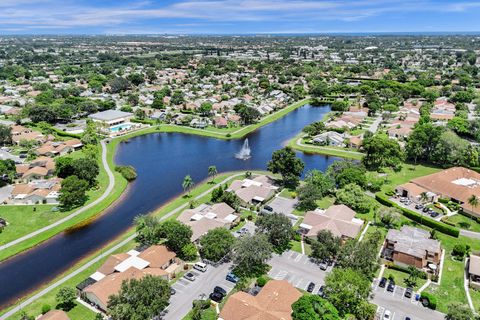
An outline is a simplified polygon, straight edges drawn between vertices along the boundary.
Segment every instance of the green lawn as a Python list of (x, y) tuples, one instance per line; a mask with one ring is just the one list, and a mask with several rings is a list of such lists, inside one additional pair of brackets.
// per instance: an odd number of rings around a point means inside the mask
[[(4, 244), (48, 225), (68, 215), (74, 211), (60, 212), (48, 212), (53, 206), (36, 205), (36, 206), (0, 206), (0, 216), (5, 217), (10, 224), (5, 229), (0, 235), (0, 243)], [(113, 202), (119, 198), (126, 187), (128, 183), (118, 172), (114, 171), (115, 182), (114, 189), (105, 200), (72, 219), (56, 227), (6, 249), (0, 252), (0, 261), (33, 247), (59, 233), (80, 223), (84, 223), (98, 214), (110, 206)], [(105, 169), (101, 163), (100, 154), (99, 159), (100, 172), (98, 178), (98, 186), (87, 192), (88, 198), (87, 204), (92, 202), (103, 194), (107, 187), (108, 183), (108, 177)], [(113, 162), (114, 150), (108, 146), (108, 155), (109, 164), (113, 171), (114, 166)], [(84, 155), (80, 152), (75, 152), (69, 155), (75, 159)], [(36, 207), (37, 211), (34, 213), (33, 208)]]
[(445, 218), (447, 221), (455, 224), (455, 226), (461, 229), (464, 229), (477, 232), (480, 232), (480, 223), (479, 223), (475, 220), (469, 217), (465, 216), (461, 214), (457, 214), (452, 216)]
[(358, 160), (362, 160), (363, 154), (359, 152), (351, 150), (347, 150), (344, 148), (331, 147), (327, 147), (311, 145), (297, 145), (297, 141), (304, 133), (300, 133), (288, 142), (288, 146), (292, 148), (303, 152), (317, 154), (321, 154), (351, 159)]
[[(396, 270), (386, 268), (383, 277), (389, 279), (390, 275), (393, 276), (394, 280), (396, 284), (401, 286), (406, 287), (408, 286), (406, 281), (404, 280), (408, 279), (409, 275), (408, 273)], [(417, 291), (420, 287), (426, 283), (426, 279), (419, 279), (421, 278), (417, 279), (417, 285), (412, 288)]]
[(393, 189), (397, 186), (418, 177), (428, 175), (440, 171), (441, 169), (433, 167), (422, 165), (403, 164), (402, 169), (398, 172), (394, 172), (393, 170), (387, 169), (385, 171), (386, 175), (387, 183), (382, 186), (382, 192)]
[[(211, 307), (207, 309), (202, 311), (201, 318), (201, 320), (213, 320), (217, 319), (217, 315), (216, 311), (214, 307)], [(190, 311), (190, 313), (186, 315), (183, 319), (184, 320), (193, 320), (192, 315), (192, 311)]]
[[(301, 244), (301, 242), (299, 241), (291, 240), (290, 243), (291, 247), (289, 249), (299, 253), (302, 253)], [(304, 243), (305, 253), (306, 255), (310, 255), (312, 251), (310, 245), (306, 243)]]
[[(446, 251), (442, 278), (440, 286), (432, 284), (425, 290), (437, 296), (438, 304), (437, 309), (442, 312), (447, 312), (448, 304), (453, 301), (457, 301), (467, 305), (467, 301), (463, 285), (464, 281), (463, 279), (464, 271), (464, 261), (453, 260), (451, 254), (454, 245), (458, 243), (469, 244), (473, 251), (480, 250), (480, 245), (479, 241), (473, 241), (469, 238), (461, 236), (458, 239), (441, 233), (437, 233), (438, 237), (442, 244), (442, 248)], [(477, 304), (480, 300), (476, 300)]]

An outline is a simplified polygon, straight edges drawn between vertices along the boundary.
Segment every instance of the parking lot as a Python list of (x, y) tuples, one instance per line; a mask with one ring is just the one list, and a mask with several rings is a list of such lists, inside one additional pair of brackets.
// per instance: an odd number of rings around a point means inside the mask
[[(431, 209), (427, 212), (423, 211), (424, 206), (402, 197), (397, 198), (393, 197), (389, 198), (400, 206), (416, 212), (427, 217), (437, 220), (441, 219), (443, 215), (436, 212), (432, 209)], [(415, 206), (419, 205), (420, 207), (418, 208)]]
[(177, 280), (171, 287), (176, 290), (175, 294), (171, 296), (170, 304), (166, 310), (167, 312), (163, 319), (167, 320), (173, 320), (182, 319), (191, 310), (193, 301), (199, 299), (203, 299), (208, 298), (209, 295), (213, 290), (215, 286), (220, 286), (228, 292), (232, 290), (235, 284), (226, 280), (225, 277), (230, 271), (231, 263), (226, 263), (216, 267), (209, 265), (206, 272), (202, 272), (195, 270), (190, 271), (195, 275), (195, 281), (190, 281), (184, 278)]
[(280, 255), (275, 254), (268, 263), (272, 267), (268, 275), (272, 278), (278, 280), (286, 280), (294, 286), (305, 291), (310, 282), (315, 283), (314, 293), (318, 292), (318, 290), (324, 283), (325, 277), (331, 269), (333, 267), (329, 267), (326, 271), (321, 270), (317, 264), (312, 262), (308, 256), (294, 251), (287, 251)]
[(379, 280), (374, 278), (373, 285), (373, 297), (372, 302), (376, 304), (379, 308), (377, 314), (379, 319), (383, 319), (383, 315), (387, 309), (391, 312), (391, 320), (397, 319), (402, 320), (409, 316), (411, 320), (444, 320), (445, 315), (439, 312), (423, 307), (421, 303), (415, 300), (415, 292), (411, 298), (406, 298), (404, 295), (406, 288), (396, 285), (393, 292), (387, 292), (387, 285), (383, 288), (378, 286)]
[[(243, 234), (248, 234), (252, 235), (255, 233), (256, 227), (253, 221), (246, 221), (245, 225), (239, 230), (232, 232), (235, 237), (238, 237), (242, 235)], [(242, 233), (243, 232), (245, 233)]]

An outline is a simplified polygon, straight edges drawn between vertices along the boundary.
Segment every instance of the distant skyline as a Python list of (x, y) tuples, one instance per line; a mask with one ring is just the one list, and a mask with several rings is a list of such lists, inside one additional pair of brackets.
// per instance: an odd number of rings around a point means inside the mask
[(13, 34), (266, 34), (329, 33), (394, 33), (475, 32), (480, 31), (480, 1), (376, 0), (370, 1), (362, 0), (324, 1), (302, 0), (283, 1), (277, 0), (155, 0), (147, 1), (135, 0), (0, 0), (0, 35)]

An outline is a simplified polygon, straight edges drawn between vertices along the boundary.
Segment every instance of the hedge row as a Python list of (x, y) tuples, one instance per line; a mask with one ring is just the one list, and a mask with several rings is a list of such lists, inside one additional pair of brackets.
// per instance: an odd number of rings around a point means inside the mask
[(400, 206), (394, 202), (390, 200), (383, 195), (377, 192), (376, 196), (376, 200), (382, 204), (386, 205), (386, 206), (398, 208), (402, 213), (403, 215), (412, 220), (446, 234), (451, 236), (458, 237), (460, 232), (459, 229), (456, 228), (437, 221), (430, 218), (408, 209)]
[[(389, 269), (396, 270), (402, 272), (404, 272), (410, 274), (410, 270), (408, 268), (389, 262), (384, 265)], [(423, 271), (420, 271), (419, 276), (422, 279), (427, 279), (427, 273)]]

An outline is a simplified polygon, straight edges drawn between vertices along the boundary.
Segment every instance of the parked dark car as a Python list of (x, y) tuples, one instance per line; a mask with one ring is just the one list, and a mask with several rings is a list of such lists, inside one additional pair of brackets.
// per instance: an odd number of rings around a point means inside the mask
[(379, 283), (379, 287), (383, 288), (385, 287), (387, 283), (387, 279), (384, 277), (382, 277)]
[(435, 211), (434, 211), (430, 213), (431, 217), (435, 218), (435, 217), (439, 216), (439, 213)]
[(395, 282), (391, 280), (388, 284), (387, 289), (388, 292), (393, 292), (395, 288)]
[(321, 297), (325, 297), (324, 286), (321, 286), (319, 289), (317, 294)]
[(310, 282), (307, 288), (307, 292), (312, 293), (315, 287), (315, 284), (312, 282)]
[(412, 288), (408, 287), (407, 287), (405, 291), (404, 296), (407, 298), (411, 298), (413, 294), (413, 292)]
[(429, 210), (429, 208), (427, 207), (425, 207), (421, 210), (424, 212), (428, 212)]
[(267, 206), (264, 206), (263, 210), (264, 208), (264, 210), (269, 212), (273, 212), (273, 208), (269, 207), (271, 206), (265, 205)]
[(212, 292), (209, 296), (210, 299), (216, 302), (221, 302), (224, 296), (221, 294), (216, 292)]
[(219, 286), (216, 286), (213, 290), (213, 292), (218, 293), (224, 296), (228, 295), (227, 294), (226, 290)]
[(227, 280), (231, 282), (236, 283), (240, 280), (239, 279), (237, 276), (230, 272), (230, 273), (227, 274), (226, 279)]
[(173, 295), (177, 292), (176, 291), (174, 288), (170, 288), (170, 294)]
[(415, 209), (422, 209), (425, 207), (421, 204), (417, 204), (416, 206), (415, 204)]

